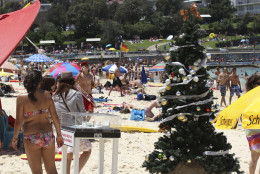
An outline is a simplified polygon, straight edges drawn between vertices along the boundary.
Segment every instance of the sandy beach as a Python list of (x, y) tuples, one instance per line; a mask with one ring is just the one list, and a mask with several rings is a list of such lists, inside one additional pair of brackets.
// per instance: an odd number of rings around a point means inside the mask
[[(142, 165), (146, 155), (153, 151), (154, 147), (154, 144), (163, 133), (122, 133), (121, 138), (119, 141), (118, 168), (118, 174), (143, 174), (148, 173)], [(227, 137), (228, 141), (232, 146), (231, 153), (235, 153), (235, 157), (239, 158), (240, 165), (242, 170), (248, 173), (248, 167), (250, 159), (250, 153), (244, 130), (240, 125), (237, 130), (216, 130), (219, 132), (223, 132)], [(0, 174), (26, 174), (31, 173), (30, 168), (27, 161), (19, 158), (21, 154), (25, 153), (21, 147), (18, 151), (14, 151), (11, 147), (6, 151), (0, 150)], [(133, 105), (137, 108), (143, 109), (146, 105), (150, 103), (149, 101), (136, 101), (136, 95), (127, 95), (123, 97), (120, 97), (120, 92), (114, 92), (114, 90), (109, 98), (113, 100), (106, 103), (120, 104), (124, 101)], [(93, 147), (91, 156), (81, 173), (86, 174), (98, 174), (98, 153), (99, 149), (98, 144), (98, 140), (92, 143)], [(130, 121), (130, 114), (112, 113), (114, 114), (121, 115), (123, 119), (121, 124), (126, 125), (150, 128), (158, 130), (158, 126), (159, 122), (135, 121)], [(3, 109), (7, 112), (7, 114), (15, 117), (16, 113), (16, 98), (1, 97)], [(111, 173), (112, 151), (112, 142), (108, 139), (105, 144), (105, 160), (104, 173), (106, 174)], [(12, 83), (16, 92), (14, 95), (18, 95), (26, 92), (23, 86), (19, 86), (18, 83)], [(159, 87), (146, 87), (146, 93), (156, 95)], [(214, 102), (220, 104), (220, 93), (218, 90), (214, 90), (214, 96), (219, 99)], [(101, 96), (108, 97), (108, 91), (104, 91), (104, 94), (93, 94), (94, 97), (99, 97)], [(61, 162), (55, 162), (59, 173), (61, 173)], [(152, 111), (156, 114), (158, 114), (159, 110), (154, 108)], [(226, 101), (228, 101), (229, 95), (229, 90), (227, 93)], [(106, 79), (102, 81), (103, 85), (107, 80)], [(233, 100), (237, 99), (236, 95)]]

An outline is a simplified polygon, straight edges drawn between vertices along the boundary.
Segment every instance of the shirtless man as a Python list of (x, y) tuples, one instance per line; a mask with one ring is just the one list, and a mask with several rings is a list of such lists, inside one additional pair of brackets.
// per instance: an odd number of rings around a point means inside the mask
[(109, 92), (108, 96), (110, 96), (111, 91), (115, 88), (116, 85), (119, 86), (120, 90), (121, 96), (125, 96), (122, 94), (122, 83), (119, 77), (120, 77), (121, 74), (119, 70), (120, 64), (121, 63), (116, 63), (117, 67), (117, 68), (114, 73), (114, 77), (112, 87)]
[(223, 68), (223, 72), (218, 75), (218, 79), (217, 81), (219, 85), (219, 89), (221, 94), (221, 100), (220, 105), (222, 108), (222, 103), (224, 103), (225, 107), (226, 105), (227, 107), (225, 99), (226, 93), (226, 85), (228, 76), (227, 73), (227, 69), (225, 68)]
[(137, 87), (138, 88), (142, 88), (141, 79), (140, 75), (139, 77), (138, 75), (137, 80), (134, 80), (133, 83), (133, 88)]
[[(89, 72), (89, 66), (87, 62), (82, 62), (81, 65), (81, 71), (77, 76), (75, 80), (76, 81), (76, 85), (78, 85), (78, 87), (76, 87), (81, 89), (79, 91), (84, 94), (83, 96), (84, 105), (87, 112), (93, 113), (94, 107), (95, 107), (94, 100), (91, 94), (92, 89), (94, 86), (94, 82), (93, 77)], [(89, 97), (87, 100), (84, 96), (88, 96)], [(89, 101), (88, 99), (89, 99), (91, 100)]]
[(236, 94), (238, 97), (239, 99), (241, 90), (241, 86), (240, 82), (239, 77), (236, 73), (236, 68), (234, 68), (232, 69), (232, 73), (229, 77), (230, 85), (231, 83), (230, 90), (230, 97), (229, 104), (231, 104), (232, 96), (233, 98), (235, 91), (236, 93)]

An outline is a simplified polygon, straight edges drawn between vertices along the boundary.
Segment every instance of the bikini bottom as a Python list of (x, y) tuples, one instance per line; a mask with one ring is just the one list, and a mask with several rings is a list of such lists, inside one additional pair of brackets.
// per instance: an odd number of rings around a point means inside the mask
[(51, 144), (55, 139), (54, 134), (53, 136), (53, 132), (50, 132), (46, 133), (40, 133), (29, 135), (24, 135), (24, 139), (25, 139), (31, 142), (40, 147), (46, 147), (50, 145), (51, 145)]

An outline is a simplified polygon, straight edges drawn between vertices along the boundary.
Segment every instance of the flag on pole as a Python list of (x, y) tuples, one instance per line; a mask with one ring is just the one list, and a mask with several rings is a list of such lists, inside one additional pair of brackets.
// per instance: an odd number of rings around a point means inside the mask
[(128, 47), (123, 44), (123, 43), (122, 41), (121, 47), (121, 51), (129, 52), (127, 51), (129, 51)]

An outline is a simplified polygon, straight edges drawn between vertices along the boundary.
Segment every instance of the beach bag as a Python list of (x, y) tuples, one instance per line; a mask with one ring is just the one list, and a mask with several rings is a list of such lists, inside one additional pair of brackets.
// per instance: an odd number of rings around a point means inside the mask
[(133, 109), (131, 113), (131, 115), (130, 120), (143, 121), (145, 120), (145, 110), (144, 109), (140, 111), (141, 110), (135, 109)]
[(143, 94), (142, 93), (138, 93), (137, 96), (137, 100), (143, 100)]
[(145, 100), (155, 100), (156, 99), (156, 95), (145, 95), (144, 101)]

